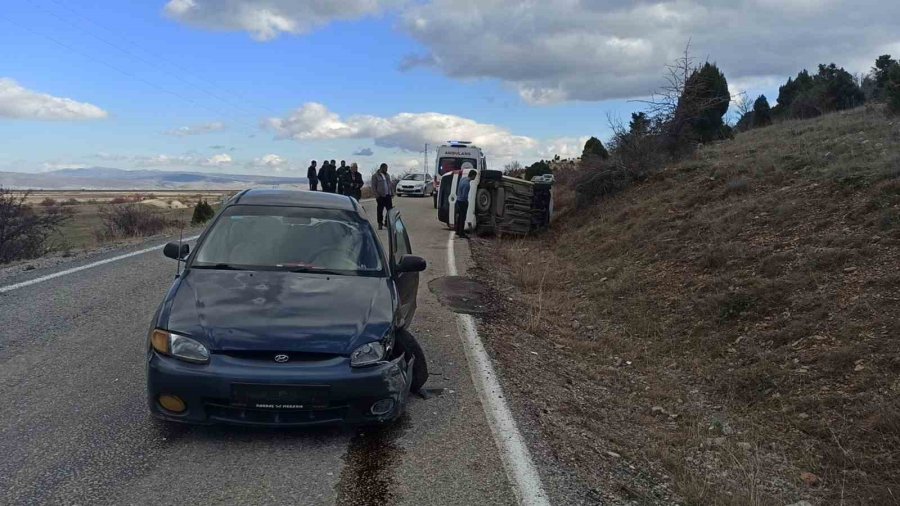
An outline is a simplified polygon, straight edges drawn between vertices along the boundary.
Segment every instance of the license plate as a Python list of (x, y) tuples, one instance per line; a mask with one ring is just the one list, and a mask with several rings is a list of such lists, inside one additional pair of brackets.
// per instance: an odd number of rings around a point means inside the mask
[(327, 406), (330, 388), (326, 386), (249, 384), (232, 384), (232, 405), (244, 406), (263, 409), (306, 409)]

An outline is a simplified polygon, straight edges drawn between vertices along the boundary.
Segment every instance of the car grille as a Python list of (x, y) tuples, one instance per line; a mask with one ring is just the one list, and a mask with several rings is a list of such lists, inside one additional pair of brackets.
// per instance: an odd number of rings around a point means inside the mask
[(232, 350), (220, 351), (214, 353), (244, 360), (256, 360), (270, 362), (274, 362), (276, 355), (284, 354), (289, 357), (288, 362), (296, 363), (299, 362), (313, 362), (330, 360), (340, 356), (339, 354), (325, 353), (292, 352), (272, 351), (254, 351)]
[(211, 420), (232, 423), (263, 424), (293, 424), (297, 425), (338, 422), (347, 418), (347, 406), (306, 410), (281, 410), (238, 407), (220, 404), (207, 403), (205, 407), (207, 415)]

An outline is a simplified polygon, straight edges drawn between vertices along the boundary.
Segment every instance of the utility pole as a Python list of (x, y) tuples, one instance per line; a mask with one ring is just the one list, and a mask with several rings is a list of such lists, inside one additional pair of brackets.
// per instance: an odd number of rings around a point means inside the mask
[(428, 173), (428, 143), (425, 143), (425, 147), (423, 165), (423, 173), (427, 175)]

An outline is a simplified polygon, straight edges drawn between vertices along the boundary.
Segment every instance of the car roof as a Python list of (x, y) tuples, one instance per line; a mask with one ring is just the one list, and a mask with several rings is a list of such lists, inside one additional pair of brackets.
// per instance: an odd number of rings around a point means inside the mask
[(229, 205), (260, 205), (303, 207), (343, 210), (357, 212), (361, 212), (361, 207), (355, 199), (342, 195), (323, 192), (304, 191), (300, 190), (264, 189), (246, 189), (230, 199)]

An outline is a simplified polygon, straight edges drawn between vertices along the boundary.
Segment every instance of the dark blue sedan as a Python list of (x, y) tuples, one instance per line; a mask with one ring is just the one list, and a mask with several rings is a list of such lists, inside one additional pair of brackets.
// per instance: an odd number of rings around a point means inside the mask
[(419, 345), (407, 329), (415, 313), (419, 274), (426, 266), (425, 260), (412, 254), (408, 234), (398, 211), (391, 211), (388, 230), (389, 246), (385, 252), (357, 200), (333, 194), (280, 190), (247, 190), (230, 199), (199, 239), (195, 251), (183, 244), (171, 243), (165, 247), (165, 255), (184, 263), (184, 269), (177, 277), (155, 315), (147, 346), (147, 393), (150, 412), (167, 421), (207, 424), (216, 422), (252, 425), (312, 425), (338, 422), (365, 423), (391, 421), (402, 413), (408, 393), (420, 389), (427, 378), (427, 366)]

